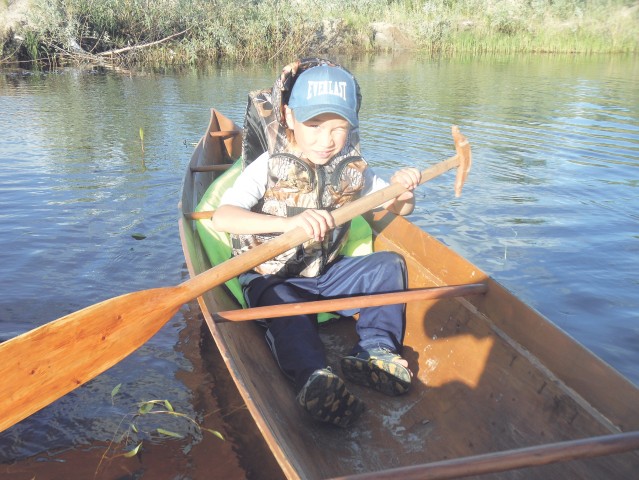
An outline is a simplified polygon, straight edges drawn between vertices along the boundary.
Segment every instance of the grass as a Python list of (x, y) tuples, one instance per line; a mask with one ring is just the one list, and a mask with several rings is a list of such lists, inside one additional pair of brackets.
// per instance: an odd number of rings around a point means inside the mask
[[(236, 61), (282, 59), (315, 54), (368, 52), (388, 48), (380, 42), (373, 24), (392, 25), (403, 35), (402, 45), (406, 48), (439, 54), (541, 52), (566, 53), (611, 53), (639, 51), (639, 3), (631, 1), (609, 0), (340, 0), (31, 0), (28, 23), (19, 34), (23, 41), (13, 56), (22, 59), (57, 61), (89, 61), (102, 52), (126, 48), (130, 49), (107, 60), (117, 59), (120, 63), (141, 63), (163, 65), (191, 64), (224, 58)], [(130, 48), (159, 41), (149, 48)], [(185, 32), (166, 41), (161, 40), (180, 32)], [(11, 51), (6, 40), (2, 51)]]

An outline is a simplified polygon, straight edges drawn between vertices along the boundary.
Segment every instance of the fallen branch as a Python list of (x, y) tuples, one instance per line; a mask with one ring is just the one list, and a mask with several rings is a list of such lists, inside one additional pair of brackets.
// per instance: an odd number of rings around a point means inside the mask
[(190, 29), (186, 29), (182, 31), (171, 35), (160, 40), (155, 41), (143, 44), (135, 45), (118, 49), (102, 52), (94, 55), (96, 56), (108, 56), (122, 53), (128, 51), (145, 48), (165, 42), (185, 33)]

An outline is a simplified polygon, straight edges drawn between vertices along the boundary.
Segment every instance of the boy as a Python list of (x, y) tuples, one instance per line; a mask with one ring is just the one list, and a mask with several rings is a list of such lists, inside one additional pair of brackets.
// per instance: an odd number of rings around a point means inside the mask
[[(386, 182), (378, 178), (359, 155), (357, 137), (359, 101), (359, 88), (353, 76), (343, 68), (329, 62), (320, 62), (298, 74), (295, 63), (291, 73), (296, 77), (287, 103), (283, 103), (283, 116), (287, 129), (275, 145), (248, 165), (232, 187), (225, 193), (213, 218), (214, 228), (231, 234), (235, 253), (265, 241), (271, 237), (301, 226), (312, 239), (303, 245), (275, 258), (240, 277), (247, 302), (251, 307), (315, 300), (322, 298), (398, 291), (406, 289), (406, 269), (403, 258), (391, 252), (380, 252), (361, 257), (342, 257), (338, 252), (348, 236), (348, 225), (336, 227), (330, 211), (352, 200), (385, 186)], [(316, 315), (297, 315), (268, 321), (266, 339), (282, 371), (294, 382), (298, 404), (317, 420), (345, 427), (350, 426), (364, 410), (364, 403), (350, 393), (341, 378), (328, 368), (324, 347), (319, 336)], [(405, 360), (400, 356), (405, 328), (404, 305), (362, 308), (356, 327), (360, 340), (351, 353), (341, 360), (342, 372), (348, 380), (371, 387), (388, 395), (402, 394), (409, 389), (412, 375)], [(401, 183), (408, 191), (383, 206), (398, 215), (410, 214), (414, 207), (413, 189), (419, 184), (420, 174), (416, 168), (401, 169), (392, 176), (391, 183)]]

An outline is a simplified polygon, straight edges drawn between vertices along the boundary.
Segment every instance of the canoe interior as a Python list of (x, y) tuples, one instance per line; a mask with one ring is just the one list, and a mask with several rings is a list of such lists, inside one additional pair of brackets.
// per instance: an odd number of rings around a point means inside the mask
[[(292, 386), (280, 373), (264, 341), (264, 331), (252, 322), (216, 323), (210, 313), (238, 307), (223, 286), (213, 289), (198, 300), (212, 335), (254, 419), (287, 478), (320, 479), (425, 463), (466, 456), (639, 429), (639, 389), (497, 283), (482, 271), (409, 222), (386, 212), (377, 214), (371, 222), (376, 233), (375, 249), (398, 251), (408, 262), (410, 288), (487, 281), (490, 290), (485, 295), (456, 299), (415, 302), (408, 305), (405, 355), (415, 376), (411, 393), (395, 399), (352, 384), (352, 391), (366, 402), (368, 410), (353, 428), (345, 430), (313, 422), (296, 406)], [(180, 212), (192, 212), (216, 173), (191, 173), (192, 166), (229, 163), (240, 155), (239, 137), (223, 141), (208, 134), (212, 131), (234, 129), (233, 123), (212, 109), (211, 124), (195, 150), (183, 186)], [(639, 454), (635, 452), (506, 472), (490, 478), (633, 478), (639, 466)], [(339, 373), (339, 359), (355, 342), (353, 321), (344, 319), (320, 328), (332, 367)], [(180, 217), (180, 230), (187, 263), (191, 276), (211, 268), (192, 222)]]

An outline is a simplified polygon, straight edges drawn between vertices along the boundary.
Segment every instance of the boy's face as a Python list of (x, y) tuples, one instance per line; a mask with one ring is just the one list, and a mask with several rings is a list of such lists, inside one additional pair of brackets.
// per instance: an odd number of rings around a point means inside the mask
[(348, 121), (339, 115), (332, 113), (324, 113), (312, 118), (305, 122), (296, 122), (292, 109), (285, 107), (287, 123), (294, 133), (296, 146), (301, 150), (303, 155), (311, 162), (318, 165), (323, 165), (329, 162), (335, 155), (341, 151), (347, 142), (350, 129), (350, 125)]

